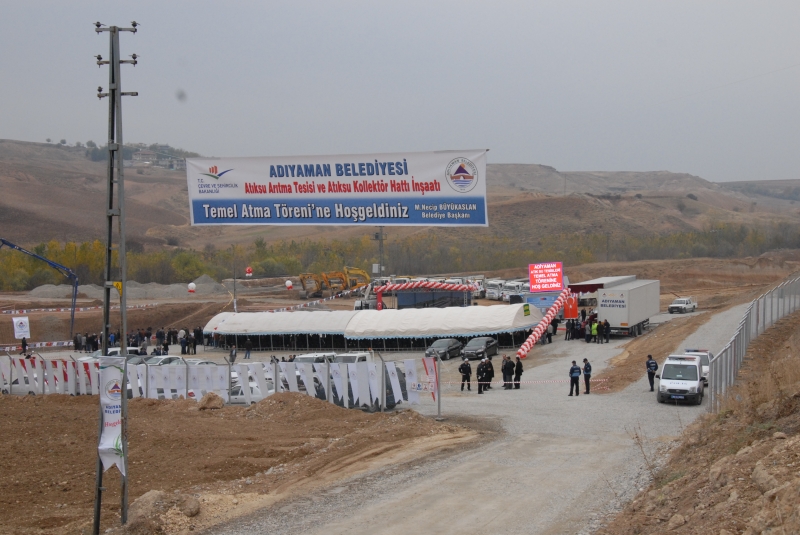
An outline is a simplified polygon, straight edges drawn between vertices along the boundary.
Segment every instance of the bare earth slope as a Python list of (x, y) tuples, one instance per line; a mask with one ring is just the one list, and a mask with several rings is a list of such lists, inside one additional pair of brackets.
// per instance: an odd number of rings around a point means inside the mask
[[(766, 196), (739, 188), (725, 188), (692, 175), (664, 171), (646, 172), (561, 172), (549, 166), (530, 164), (488, 164), (489, 228), (435, 230), (442, 238), (517, 237), (533, 240), (542, 232), (609, 232), (613, 235), (659, 233), (702, 228), (713, 221), (799, 220), (800, 215), (790, 199), (775, 198), (771, 189)], [(25, 246), (52, 239), (84, 241), (95, 239), (102, 235), (106, 164), (87, 160), (83, 148), (0, 139), (0, 226), (3, 236)], [(185, 173), (154, 168), (138, 169), (126, 169), (127, 223), (129, 237), (154, 245), (163, 245), (170, 237), (182, 246), (201, 248), (209, 242), (222, 247), (235, 243), (249, 243), (261, 236), (267, 241), (308, 239), (319, 240), (364, 236), (364, 230), (357, 227), (189, 227)], [(391, 228), (392, 239), (429, 231), (423, 227)]]

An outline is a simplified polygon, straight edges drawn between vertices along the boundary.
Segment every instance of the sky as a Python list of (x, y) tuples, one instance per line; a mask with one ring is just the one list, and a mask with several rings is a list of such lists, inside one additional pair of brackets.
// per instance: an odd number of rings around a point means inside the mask
[(489, 163), (538, 163), (569, 171), (668, 171), (689, 173), (714, 181), (800, 179), (800, 2), (792, 1), (520, 1), (252, 1), (26, 1), (0, 0), (0, 138), (33, 141), (106, 142), (107, 104), (96, 99), (96, 87), (107, 87), (107, 67), (97, 68), (93, 55), (108, 55), (108, 33), (95, 35), (93, 22), (127, 27), (133, 19), (141, 24), (138, 34), (121, 34), (122, 55), (140, 54), (139, 66), (123, 66), (123, 90), (140, 92), (123, 100), (124, 142), (165, 143), (208, 156), (271, 156), (489, 148)]

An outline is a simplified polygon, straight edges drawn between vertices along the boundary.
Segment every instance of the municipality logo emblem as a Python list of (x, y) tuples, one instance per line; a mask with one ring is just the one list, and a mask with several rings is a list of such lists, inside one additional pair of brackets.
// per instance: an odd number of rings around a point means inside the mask
[(454, 190), (461, 193), (465, 193), (471, 191), (477, 184), (479, 179), (477, 166), (471, 161), (465, 158), (454, 158), (448, 165), (446, 169), (446, 177), (447, 181)]
[(119, 381), (113, 380), (106, 384), (106, 389), (108, 397), (113, 400), (117, 400), (121, 398), (121, 393), (122, 389), (121, 389)]
[(225, 174), (233, 170), (233, 169), (226, 170), (221, 172), (218, 172), (218, 168), (217, 166), (213, 166), (209, 168), (209, 173), (202, 173), (203, 176), (208, 176), (218, 180)]

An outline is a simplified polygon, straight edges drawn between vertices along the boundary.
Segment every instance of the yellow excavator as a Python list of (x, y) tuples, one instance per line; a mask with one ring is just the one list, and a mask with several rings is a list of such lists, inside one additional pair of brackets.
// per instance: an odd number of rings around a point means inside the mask
[(301, 273), (299, 277), (303, 290), (304, 295), (301, 294), (301, 297), (310, 298), (323, 296), (324, 283), (322, 279), (319, 275), (312, 273)]
[(309, 298), (316, 298), (323, 297), (323, 290), (329, 290), (333, 293), (349, 290), (355, 290), (369, 285), (371, 280), (367, 272), (359, 268), (345, 266), (342, 272), (338, 271), (324, 272), (319, 274), (311, 273), (301, 273), (299, 277), (303, 290), (300, 297)]
[(329, 272), (324, 272), (320, 274), (322, 280), (328, 289), (332, 292), (339, 292), (348, 289), (348, 283), (346, 275), (342, 272), (334, 271)]
[(366, 271), (359, 268), (344, 266), (344, 272), (346, 279), (347, 289), (354, 290), (368, 286), (371, 281), (369, 274)]

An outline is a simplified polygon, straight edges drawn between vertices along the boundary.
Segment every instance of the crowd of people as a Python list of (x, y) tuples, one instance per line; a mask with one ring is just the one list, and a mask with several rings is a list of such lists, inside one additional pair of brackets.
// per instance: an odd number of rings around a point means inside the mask
[[(503, 388), (507, 390), (516, 389), (520, 389), (521, 376), (523, 372), (523, 366), (519, 357), (516, 357), (516, 363), (507, 355), (502, 355), (501, 371), (503, 378)], [(481, 359), (476, 369), (477, 390), (478, 394), (482, 394), (491, 389), (495, 373), (491, 356)], [(458, 369), (462, 376), (461, 387), (462, 392), (466, 385), (467, 391), (471, 391), (472, 373), (472, 367), (468, 359), (465, 358)]]

